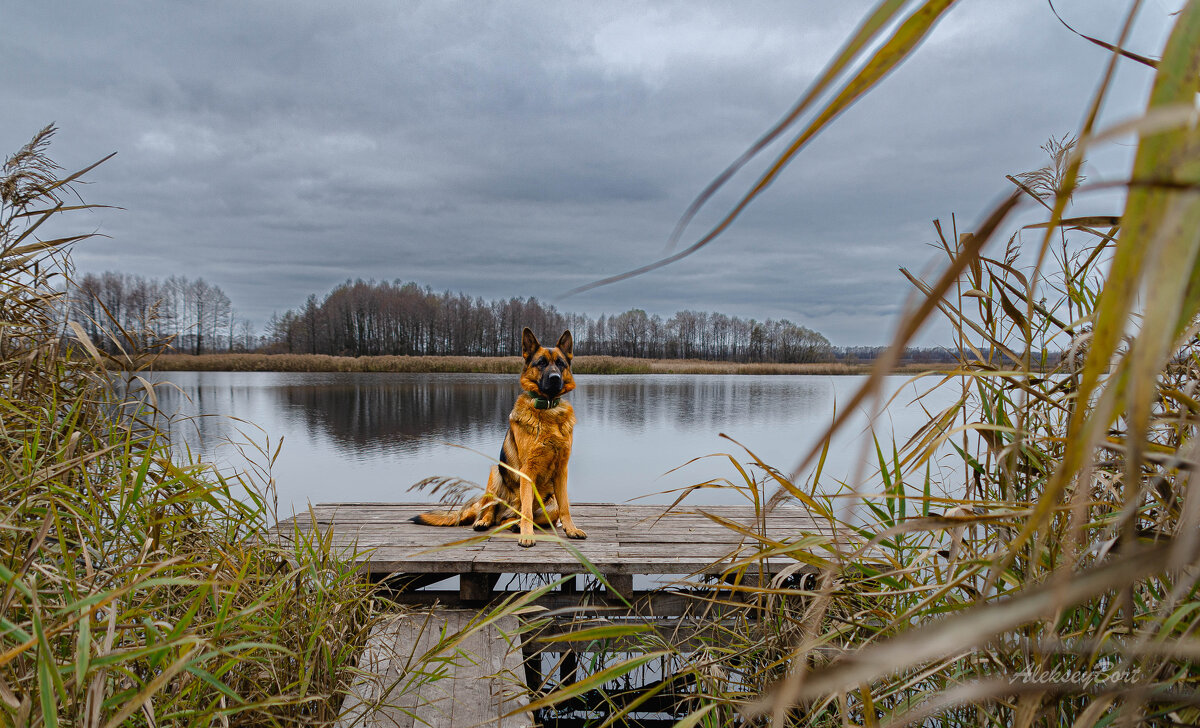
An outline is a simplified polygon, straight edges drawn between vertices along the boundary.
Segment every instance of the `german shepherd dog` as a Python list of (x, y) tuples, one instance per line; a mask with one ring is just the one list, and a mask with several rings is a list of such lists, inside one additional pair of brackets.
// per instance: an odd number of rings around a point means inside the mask
[(525, 363), (520, 379), (522, 390), (509, 417), (509, 426), (497, 464), (491, 468), (484, 495), (456, 510), (427, 512), (413, 518), (414, 522), (437, 526), (452, 526), (471, 523), (475, 530), (488, 530), (499, 519), (519, 518), (520, 546), (534, 546), (533, 524), (552, 526), (560, 520), (565, 536), (583, 540), (587, 534), (573, 524), (567, 494), (567, 468), (572, 445), (572, 432), (576, 421), (573, 407), (561, 397), (576, 388), (571, 371), (573, 339), (570, 331), (565, 331), (553, 349), (544, 348), (529, 328), (524, 328), (522, 335), (522, 355)]

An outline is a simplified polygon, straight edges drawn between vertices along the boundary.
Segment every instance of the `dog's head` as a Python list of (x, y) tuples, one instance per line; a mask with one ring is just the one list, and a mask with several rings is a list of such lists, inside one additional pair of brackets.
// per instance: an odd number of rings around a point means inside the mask
[(522, 335), (522, 355), (526, 364), (521, 379), (522, 388), (536, 396), (548, 399), (558, 398), (574, 389), (575, 385), (570, 368), (572, 357), (573, 339), (569, 330), (563, 333), (554, 348), (542, 347), (530, 328), (524, 328)]

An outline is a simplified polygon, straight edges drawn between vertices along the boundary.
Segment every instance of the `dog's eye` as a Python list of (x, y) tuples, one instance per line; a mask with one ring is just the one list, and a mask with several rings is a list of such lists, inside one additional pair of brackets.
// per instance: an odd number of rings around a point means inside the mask
[(543, 357), (535, 361), (535, 366), (540, 367), (545, 367), (548, 363), (547, 359)]

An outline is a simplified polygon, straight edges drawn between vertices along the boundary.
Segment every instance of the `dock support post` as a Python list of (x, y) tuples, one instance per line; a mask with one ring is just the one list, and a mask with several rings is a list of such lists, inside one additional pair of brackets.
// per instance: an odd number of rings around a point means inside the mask
[(489, 600), (499, 575), (492, 573), (470, 573), (460, 575), (459, 598), (465, 602), (481, 602)]
[(605, 574), (605, 578), (616, 594), (612, 595), (614, 597), (618, 594), (626, 600), (632, 600), (633, 594), (633, 576), (629, 574)]
[[(559, 670), (560, 682), (564, 685), (575, 682), (578, 678), (578, 656), (573, 648), (569, 647), (563, 652)], [(563, 593), (573, 594), (578, 592), (579, 576), (572, 574), (563, 576), (567, 577), (560, 588)]]

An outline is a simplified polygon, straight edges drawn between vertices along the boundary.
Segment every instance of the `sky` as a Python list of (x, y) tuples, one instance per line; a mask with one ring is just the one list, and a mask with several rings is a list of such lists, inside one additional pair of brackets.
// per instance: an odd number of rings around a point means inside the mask
[[(78, 245), (73, 260), (80, 271), (118, 270), (150, 277), (198, 276), (221, 287), (253, 326), (349, 279), (402, 280), (485, 298), (536, 297), (565, 310), (597, 315), (638, 308), (667, 317), (681, 309), (719, 311), (748, 318), (786, 318), (824, 333), (837, 346), (886, 344), (910, 290), (897, 268), (929, 272), (936, 263), (934, 218), (965, 232), (1012, 188), (1003, 176), (1041, 167), (1045, 140), (1077, 131), (1109, 54), (1067, 31), (1044, 0), (964, 0), (949, 12), (914, 56), (816, 138), (727, 233), (683, 262), (568, 298), (564, 291), (659, 259), (675, 224), (697, 194), (792, 106), (872, 6), (864, 2), (357, 2), (77, 1), (4, 4), (0, 12), (6, 70), (1, 74), (0, 155), (12, 154), (48, 122), (58, 126), (50, 155), (70, 172), (117, 151), (77, 189), (87, 202), (120, 207), (79, 213), (69, 224), (104, 235)], [(1080, 32), (1113, 41), (1125, 18), (1127, 2), (1057, 0), (1060, 15)], [(1146, 101), (1152, 70), (1125, 62), (1104, 108), (1102, 125), (1134, 116)], [(1127, 46), (1157, 57), (1179, 1), (1146, 0)], [(752, 184), (779, 145), (730, 181), (683, 236), (693, 242)], [(1128, 139), (1089, 153), (1084, 172), (1093, 181), (1127, 174), (1133, 145)], [(1081, 197), (1078, 214), (1119, 214), (1121, 200), (1111, 194)], [(945, 331), (934, 325), (919, 342), (946, 343)]]

